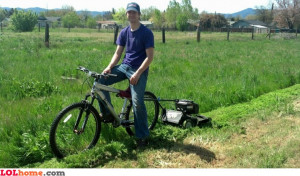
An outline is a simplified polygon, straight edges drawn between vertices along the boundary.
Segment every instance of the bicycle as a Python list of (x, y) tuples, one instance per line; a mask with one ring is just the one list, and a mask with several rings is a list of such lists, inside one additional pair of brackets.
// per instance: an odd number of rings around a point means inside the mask
[[(81, 66), (77, 69), (88, 74), (88, 77), (94, 78), (95, 82), (91, 89), (91, 92), (86, 95), (84, 100), (70, 105), (60, 111), (52, 123), (50, 131), (50, 145), (52, 150), (56, 157), (60, 158), (93, 148), (99, 140), (101, 131), (101, 123), (106, 123), (111, 124), (115, 128), (123, 126), (131, 137), (134, 135), (134, 119), (132, 111), (132, 105), (130, 89), (125, 90), (121, 90), (98, 83), (98, 80), (103, 77), (107, 78), (117, 76), (112, 74), (101, 74), (91, 71)], [(154, 128), (158, 118), (159, 112), (159, 104), (157, 98), (153, 93), (146, 91), (144, 95), (144, 101), (146, 106), (148, 117), (148, 127), (150, 131)], [(124, 99), (123, 106), (120, 113), (117, 115), (112, 104), (107, 101), (102, 91), (106, 91), (116, 93), (117, 97)], [(109, 116), (104, 116), (98, 112), (98, 111), (93, 105), (94, 101), (97, 97), (101, 99), (111, 115)]]

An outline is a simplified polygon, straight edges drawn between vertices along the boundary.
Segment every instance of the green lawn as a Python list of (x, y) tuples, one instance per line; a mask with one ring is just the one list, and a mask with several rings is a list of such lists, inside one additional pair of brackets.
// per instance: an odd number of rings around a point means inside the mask
[[(48, 144), (49, 127), (53, 119), (61, 109), (71, 103), (80, 101), (88, 90), (88, 86), (81, 87), (86, 76), (75, 70), (80, 65), (101, 72), (109, 62), (115, 50), (112, 32), (83, 29), (72, 29), (70, 33), (61, 29), (50, 29), (50, 48), (46, 48), (43, 43), (44, 37), (44, 32), (16, 33), (6, 30), (0, 35), (0, 142), (1, 146), (0, 167), (18, 167), (35, 165), (39, 162), (49, 161), (53, 157)], [(226, 41), (227, 33), (201, 33), (201, 43), (196, 43), (196, 32), (166, 32), (167, 43), (162, 44), (160, 32), (154, 32), (155, 38), (155, 57), (150, 69), (147, 89), (153, 92), (158, 97), (171, 99), (176, 98), (193, 100), (199, 104), (201, 113), (209, 113), (216, 109), (250, 101), (264, 94), (289, 87), (300, 83), (300, 39), (286, 40), (277, 35), (269, 39), (265, 38), (265, 34), (255, 35), (255, 40), (251, 40), (251, 33), (230, 33), (230, 41)], [(132, 140), (125, 134), (123, 129), (114, 130), (109, 127), (105, 127), (102, 133), (109, 131), (114, 134), (99, 140), (104, 145), (98, 145), (95, 150), (99, 152), (99, 160), (107, 156), (102, 154), (108, 151), (121, 158), (131, 151), (131, 143), (110, 142), (115, 141)], [(230, 117), (222, 117), (210, 115), (213, 119), (213, 125), (207, 130), (207, 134), (222, 133), (216, 129), (221, 129), (234, 126)], [(199, 130), (184, 131), (177, 128), (157, 125), (162, 134), (155, 134), (160, 138), (178, 135), (183, 140), (189, 133), (198, 133)], [(97, 164), (85, 165), (73, 163), (67, 159), (65, 165), (56, 165), (62, 167), (94, 167), (102, 164), (92, 160)], [(74, 156), (78, 162), (81, 158), (90, 159), (94, 153)], [(113, 102), (116, 109), (120, 109), (122, 102), (114, 97)], [(125, 82), (115, 86), (124, 89), (129, 85)], [(237, 113), (234, 118), (244, 117), (244, 114)], [(163, 103), (168, 108), (173, 108), (173, 104)], [(173, 142), (167, 141), (163, 145), (172, 146)], [(72, 77), (76, 80), (66, 80), (61, 77)], [(107, 163), (112, 159), (108, 156)], [(252, 167), (260, 167), (256, 165)]]

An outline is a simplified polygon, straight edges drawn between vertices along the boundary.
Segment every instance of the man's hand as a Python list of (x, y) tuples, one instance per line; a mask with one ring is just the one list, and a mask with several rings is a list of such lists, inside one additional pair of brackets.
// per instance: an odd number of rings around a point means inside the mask
[(103, 71), (102, 73), (105, 74), (110, 74), (111, 72), (111, 68), (110, 67), (106, 67)]
[(136, 71), (131, 77), (130, 80), (130, 84), (135, 85), (138, 83), (140, 77), (140, 73), (139, 75)]

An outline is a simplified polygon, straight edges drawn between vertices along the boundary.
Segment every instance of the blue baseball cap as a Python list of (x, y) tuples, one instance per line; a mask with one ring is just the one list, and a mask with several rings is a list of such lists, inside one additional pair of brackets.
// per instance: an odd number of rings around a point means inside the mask
[(140, 13), (140, 7), (137, 3), (133, 2), (129, 3), (128, 4), (126, 10), (126, 12), (131, 11), (135, 11)]

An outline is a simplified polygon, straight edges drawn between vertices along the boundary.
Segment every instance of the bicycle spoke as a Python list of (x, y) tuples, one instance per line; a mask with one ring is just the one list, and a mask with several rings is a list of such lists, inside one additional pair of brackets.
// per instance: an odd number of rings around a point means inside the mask
[(75, 104), (74, 107), (70, 106), (71, 108), (68, 109), (59, 114), (57, 118), (58, 121), (55, 123), (51, 129), (52, 137), (54, 141), (50, 141), (51, 146), (55, 154), (59, 156), (61, 155), (65, 156), (78, 153), (92, 147), (96, 143), (95, 138), (98, 140), (100, 131), (97, 132), (98, 128), (97, 123), (97, 117), (95, 117), (95, 113), (91, 113), (90, 110), (82, 110), (84, 105), (85, 104)]

